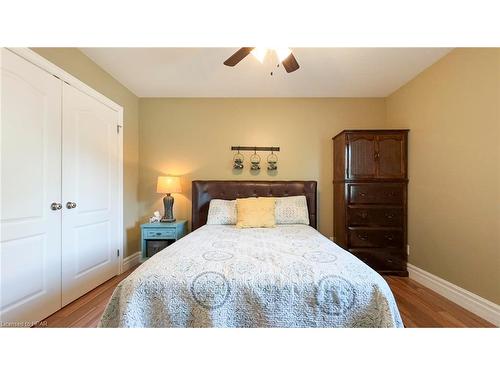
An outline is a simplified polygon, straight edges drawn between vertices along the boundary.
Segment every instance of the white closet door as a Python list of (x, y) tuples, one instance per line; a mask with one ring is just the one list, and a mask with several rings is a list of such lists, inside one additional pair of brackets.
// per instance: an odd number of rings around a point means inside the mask
[(61, 203), (61, 81), (6, 49), (1, 49), (1, 200), (0, 213), (1, 235), (0, 260), (1, 266), (0, 321), (5, 327), (16, 321), (23, 326), (47, 317), (61, 308), (61, 209), (51, 210), (51, 203)]
[[(118, 116), (117, 112), (69, 85), (63, 83), (63, 128), (62, 195), (63, 199), (62, 252), (62, 302), (63, 306), (99, 285), (118, 273), (118, 149), (119, 137), (117, 133)], [(70, 208), (73, 203), (77, 206)]]

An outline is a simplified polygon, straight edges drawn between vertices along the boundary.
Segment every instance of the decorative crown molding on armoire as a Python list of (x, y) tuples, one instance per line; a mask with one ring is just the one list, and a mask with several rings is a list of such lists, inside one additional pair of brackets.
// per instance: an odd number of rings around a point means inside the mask
[(407, 276), (407, 196), (408, 174), (407, 154), (408, 142), (408, 129), (382, 130), (345, 130), (334, 136), (334, 241), (380, 273)]

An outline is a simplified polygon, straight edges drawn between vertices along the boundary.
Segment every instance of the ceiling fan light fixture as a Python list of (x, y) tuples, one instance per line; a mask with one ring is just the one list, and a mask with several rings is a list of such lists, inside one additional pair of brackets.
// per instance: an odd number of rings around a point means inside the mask
[(278, 59), (281, 64), (292, 52), (290, 48), (284, 47), (286, 48), (276, 48), (274, 49)]
[(263, 63), (264, 60), (268, 52), (269, 51), (265, 48), (261, 48), (257, 47), (251, 51), (251, 54), (261, 63)]
[(281, 64), (288, 74), (295, 71), (300, 67), (292, 52), (289, 48), (276, 48), (248, 47), (241, 47), (227, 59), (223, 63), (227, 66), (233, 67), (236, 65), (247, 56), (251, 54), (262, 63), (263, 63), (269, 51), (274, 51), (279, 62), (277, 65), (278, 68)]

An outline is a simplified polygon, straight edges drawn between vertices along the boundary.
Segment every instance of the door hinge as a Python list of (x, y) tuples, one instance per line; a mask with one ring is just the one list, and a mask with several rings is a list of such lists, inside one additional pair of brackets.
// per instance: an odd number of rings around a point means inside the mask
[(121, 133), (120, 132), (120, 128), (122, 128), (122, 125), (119, 125), (118, 123), (117, 128), (117, 134)]
[(117, 257), (121, 256), (120, 255), (120, 251), (121, 250), (117, 249)]

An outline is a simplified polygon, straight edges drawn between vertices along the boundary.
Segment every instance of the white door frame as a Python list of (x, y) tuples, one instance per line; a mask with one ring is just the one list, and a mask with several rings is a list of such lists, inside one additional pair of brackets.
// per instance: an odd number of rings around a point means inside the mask
[(44, 58), (35, 52), (28, 48), (7, 48), (7, 49), (49, 73), (97, 100), (103, 104), (109, 107), (117, 112), (118, 118), (117, 130), (119, 130), (118, 143), (118, 164), (119, 162), (118, 171), (118, 196), (119, 200), (118, 205), (118, 232), (119, 236), (118, 241), (120, 253), (119, 255), (117, 275), (122, 273), (123, 266), (124, 248), (123, 208), (123, 117), (123, 107), (119, 105), (92, 88), (48, 60)]

